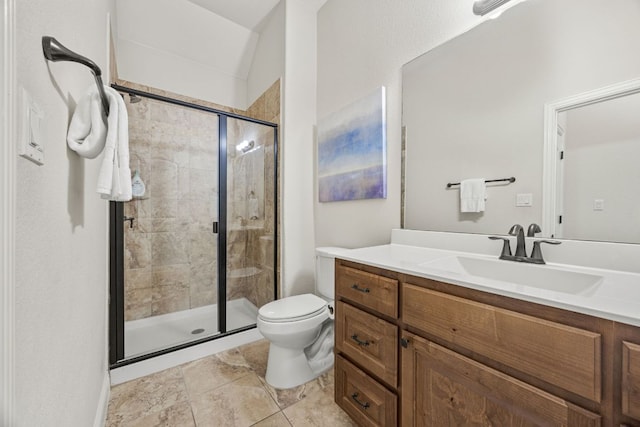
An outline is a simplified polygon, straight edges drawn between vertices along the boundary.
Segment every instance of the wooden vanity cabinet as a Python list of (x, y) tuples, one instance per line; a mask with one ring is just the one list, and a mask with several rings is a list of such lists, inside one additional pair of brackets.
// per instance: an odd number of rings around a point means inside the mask
[(336, 281), (335, 348), (336, 357), (335, 370), (335, 401), (341, 407), (361, 426), (393, 426), (398, 424), (398, 399), (397, 394), (399, 357), (398, 344), (398, 299), (399, 285), (396, 279), (374, 269), (367, 271), (352, 263), (336, 260)]
[(336, 259), (336, 401), (359, 425), (374, 426), (517, 426), (640, 427), (640, 328), (578, 313), (347, 261)]
[(640, 345), (624, 341), (622, 344), (622, 365), (621, 374), (622, 414), (640, 421)]
[(619, 350), (615, 353), (614, 383), (619, 386), (614, 388), (614, 392), (619, 393), (620, 404), (618, 417), (616, 421), (620, 426), (635, 426), (640, 427), (640, 335), (639, 328), (635, 328), (628, 325), (620, 324), (615, 324), (615, 336), (614, 347)]

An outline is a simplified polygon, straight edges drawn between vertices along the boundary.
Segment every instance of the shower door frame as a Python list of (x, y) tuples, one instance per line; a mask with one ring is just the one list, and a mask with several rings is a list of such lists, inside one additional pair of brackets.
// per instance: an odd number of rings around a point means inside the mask
[(217, 278), (218, 294), (218, 333), (216, 334), (137, 356), (125, 358), (125, 306), (124, 277), (124, 202), (109, 202), (109, 280), (110, 284), (109, 295), (109, 359), (110, 369), (116, 368), (224, 337), (255, 328), (255, 324), (235, 329), (231, 331), (226, 331), (227, 277), (227, 128), (227, 119), (231, 118), (271, 127), (274, 133), (274, 168), (273, 177), (274, 189), (274, 224), (273, 295), (276, 300), (278, 293), (278, 208), (278, 160), (279, 156), (278, 145), (278, 124), (273, 123), (151, 93), (113, 84), (112, 88), (118, 91), (201, 111), (218, 115), (218, 186), (219, 190), (217, 230), (212, 229), (212, 233), (218, 236)]

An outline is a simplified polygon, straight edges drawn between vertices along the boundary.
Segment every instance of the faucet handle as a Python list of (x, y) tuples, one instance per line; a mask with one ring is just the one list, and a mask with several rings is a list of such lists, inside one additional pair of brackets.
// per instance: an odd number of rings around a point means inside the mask
[(530, 259), (531, 258), (533, 263), (541, 264), (545, 264), (542, 254), (540, 246), (543, 243), (554, 245), (558, 245), (562, 242), (554, 240), (538, 240), (534, 242), (533, 248)]
[(503, 242), (503, 247), (500, 255), (500, 259), (505, 259), (505, 257), (511, 257), (512, 253), (511, 254), (510, 243), (510, 239), (505, 237), (497, 236), (489, 236), (488, 238), (492, 240), (502, 240)]
[(534, 237), (536, 233), (542, 232), (540, 226), (534, 223), (533, 223), (529, 225), (527, 233), (527, 237)]

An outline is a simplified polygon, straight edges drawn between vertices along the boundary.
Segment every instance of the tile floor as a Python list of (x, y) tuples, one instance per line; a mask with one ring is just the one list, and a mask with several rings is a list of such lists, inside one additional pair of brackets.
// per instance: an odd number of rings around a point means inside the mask
[(310, 382), (296, 388), (287, 390), (276, 390), (264, 381), (268, 351), (268, 341), (262, 340), (112, 387), (106, 427), (210, 427), (244, 427), (353, 426), (357, 425), (334, 403), (334, 380), (332, 371)]

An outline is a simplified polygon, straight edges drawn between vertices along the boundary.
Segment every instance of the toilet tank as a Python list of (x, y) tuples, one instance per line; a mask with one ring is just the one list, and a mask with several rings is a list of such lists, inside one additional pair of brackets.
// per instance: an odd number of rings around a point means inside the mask
[(333, 301), (335, 293), (334, 283), (335, 279), (335, 258), (342, 252), (347, 250), (343, 248), (329, 247), (316, 248), (315, 285), (317, 294)]

